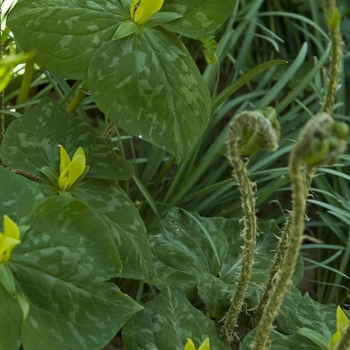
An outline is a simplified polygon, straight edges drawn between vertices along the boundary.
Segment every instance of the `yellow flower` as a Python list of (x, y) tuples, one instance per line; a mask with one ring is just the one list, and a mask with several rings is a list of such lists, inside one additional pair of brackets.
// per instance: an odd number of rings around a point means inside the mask
[(11, 253), (14, 247), (20, 243), (20, 233), (18, 228), (16, 224), (6, 215), (4, 215), (3, 219), (4, 233), (0, 233), (0, 263), (8, 261)]
[[(198, 350), (210, 350), (210, 342), (208, 336), (202, 343), (199, 347)], [(185, 344), (184, 350), (196, 350), (196, 348), (192, 340), (188, 338), (187, 341), (186, 346)]]
[(72, 160), (70, 160), (69, 156), (65, 149), (62, 145), (58, 145), (60, 148), (60, 175), (58, 181), (58, 185), (60, 189), (64, 191), (69, 189), (84, 172), (86, 167), (86, 158), (83, 148), (79, 147), (73, 156)]
[(350, 321), (340, 307), (339, 305), (337, 308), (337, 314), (336, 318), (337, 324), (337, 330), (334, 334), (330, 342), (330, 348), (331, 350), (336, 348), (336, 346), (340, 340), (347, 327), (350, 325)]
[(130, 14), (132, 21), (133, 21), (138, 24), (142, 24), (148, 20), (151, 16), (160, 10), (163, 4), (164, 0), (133, 0), (130, 7)]

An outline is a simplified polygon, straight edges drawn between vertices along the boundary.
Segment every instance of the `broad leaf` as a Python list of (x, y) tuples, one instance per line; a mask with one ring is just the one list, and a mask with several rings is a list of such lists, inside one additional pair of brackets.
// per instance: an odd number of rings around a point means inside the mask
[[(272, 343), (270, 350), (285, 350), (296, 349), (325, 350), (329, 349), (329, 344), (332, 337), (336, 330), (336, 310), (326, 305), (321, 304), (311, 299), (307, 293), (303, 297), (300, 292), (296, 287), (292, 287), (291, 292), (284, 295), (283, 303), (276, 321), (283, 334), (273, 330), (270, 336)], [(257, 331), (253, 330), (244, 340), (242, 346), (242, 350), (249, 350), (248, 344), (252, 341)]]
[(21, 169), (40, 176), (43, 176), (40, 170), (43, 166), (48, 166), (59, 172), (59, 144), (63, 146), (67, 151), (71, 158), (79, 146), (84, 149), (87, 159), (87, 164), (91, 168), (85, 177), (90, 178), (115, 179), (122, 180), (127, 179), (132, 176), (134, 167), (111, 149), (104, 140), (97, 135), (90, 125), (66, 111), (56, 103), (48, 98), (44, 98), (33, 108), (9, 125), (4, 136), (0, 150), (0, 156), (3, 162), (8, 166), (15, 169)]
[[(156, 258), (155, 263), (155, 275), (152, 281), (160, 290), (168, 286), (181, 286), (189, 297), (194, 297), (197, 292), (211, 315), (221, 317), (230, 304), (230, 298), (234, 291), (241, 265), (240, 256), (243, 243), (241, 235), (243, 224), (239, 219), (205, 218), (174, 208), (168, 214), (160, 223), (158, 231), (150, 239), (152, 251)], [(278, 240), (276, 236), (281, 232), (273, 220), (258, 224), (260, 234), (257, 240), (252, 276), (246, 297), (248, 307), (256, 305), (263, 290), (263, 285), (267, 281), (270, 266)], [(300, 258), (294, 278), (294, 283), (298, 282), (302, 276), (303, 268)]]
[(22, 314), (16, 299), (9, 295), (0, 282), (0, 327), (1, 331), (0, 336), (0, 349), (13, 350), (19, 350), (21, 343), (20, 330), (22, 322)]
[[(129, 10), (122, 6), (122, 0), (117, 0), (113, 3), (105, 0), (88, 1), (47, 0), (20, 0), (9, 15), (8, 23), (16, 38), (25, 50), (36, 50), (37, 62), (57, 74), (74, 79), (88, 79), (91, 94), (98, 106), (115, 124), (136, 137), (141, 137), (145, 140), (172, 153), (180, 161), (199, 138), (207, 125), (210, 112), (210, 96), (205, 83), (190, 55), (178, 37), (160, 27), (139, 26), (131, 35), (118, 40), (112, 40), (119, 26), (128, 20)], [(208, 11), (217, 10), (223, 15), (217, 15), (221, 22), (215, 24), (215, 28), (221, 25), (227, 15), (227, 10), (215, 5), (216, 1), (210, 0), (210, 6), (205, 6), (197, 13), (197, 17), (203, 14), (202, 10)], [(207, 30), (212, 30), (214, 27), (208, 25)]]
[(57, 74), (74, 79), (86, 80), (88, 66), (92, 56), (101, 45), (111, 39), (121, 20), (124, 12), (119, 1), (97, 0), (93, 1), (83, 0), (19, 0), (14, 9), (10, 12), (7, 22), (21, 46), (26, 51), (36, 50), (35, 61)]
[(128, 197), (121, 189), (116, 182), (101, 180), (83, 180), (80, 184), (73, 189), (72, 194), (73, 196), (86, 202), (100, 214), (110, 229), (115, 244), (118, 248), (123, 265), (121, 273), (118, 277), (138, 279), (149, 281), (152, 269), (152, 258), (146, 230), (143, 222), (135, 206)]
[(308, 294), (301, 296), (300, 292), (294, 288), (292, 294), (287, 294), (284, 298), (280, 313), (276, 320), (283, 332), (287, 334), (296, 334), (302, 328), (307, 328), (317, 332), (328, 340), (329, 342), (336, 330), (336, 310), (326, 305), (321, 304), (310, 298)]
[(213, 321), (204, 316), (202, 312), (194, 308), (187, 299), (184, 293), (179, 289), (167, 288), (164, 292), (151, 301), (145, 304), (143, 309), (128, 322), (123, 329), (123, 340), (128, 350), (145, 350), (154, 349), (183, 350), (188, 338), (191, 338), (197, 346), (202, 343), (205, 338), (209, 336), (210, 342), (210, 348), (213, 350), (229, 350), (230, 348), (222, 343), (217, 334), (216, 328)]
[(27, 223), (31, 227), (22, 238), (22, 242), (13, 250), (8, 265), (12, 271), (19, 289), (29, 303), (29, 313), (23, 324), (21, 331), (23, 345), (26, 350), (49, 349), (101, 349), (116, 333), (133, 314), (140, 310), (140, 306), (127, 296), (121, 293), (116, 286), (104, 281), (118, 274), (120, 266), (118, 254), (109, 233), (108, 228), (96, 213), (84, 203), (70, 197), (53, 197), (46, 200), (33, 211)]
[[(270, 338), (272, 342), (268, 350), (292, 350), (296, 349), (301, 350), (321, 350), (321, 348), (313, 342), (299, 334), (288, 336), (284, 335), (273, 330), (270, 335)], [(252, 342), (256, 333), (256, 328), (246, 336), (243, 342), (240, 347), (240, 350), (250, 350), (249, 344)]]
[(90, 64), (88, 79), (91, 93), (100, 109), (118, 126), (135, 136), (143, 139), (175, 155), (180, 161), (203, 132), (208, 122), (210, 107), (210, 98), (208, 90), (195, 64), (181, 41), (174, 35), (158, 28), (144, 28), (131, 36), (112, 43), (106, 43), (101, 50), (94, 55)]
[(236, 5), (236, 0), (188, 0), (184, 1), (178, 0), (165, 0), (162, 12), (173, 12), (181, 14), (183, 18), (164, 24), (163, 27), (175, 33), (179, 33), (184, 36), (198, 39), (216, 31), (226, 20), (232, 13), (234, 8)]
[(46, 198), (44, 195), (32, 181), (22, 176), (18, 175), (7, 169), (0, 167), (0, 225), (1, 231), (3, 223), (3, 215), (8, 215), (18, 226), (24, 224), (27, 220), (30, 213), (33, 208)]

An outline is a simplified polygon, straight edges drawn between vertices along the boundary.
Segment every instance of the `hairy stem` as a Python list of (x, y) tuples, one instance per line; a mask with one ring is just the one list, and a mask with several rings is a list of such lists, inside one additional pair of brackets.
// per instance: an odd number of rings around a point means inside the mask
[(235, 292), (231, 300), (231, 304), (229, 309), (225, 316), (222, 331), (225, 343), (230, 345), (234, 339), (234, 329), (243, 304), (245, 294), (246, 294), (251, 276), (252, 267), (254, 263), (254, 252), (256, 244), (256, 232), (257, 228), (256, 224), (254, 191), (253, 190), (254, 184), (249, 181), (246, 165), (241, 159), (237, 146), (238, 132), (238, 123), (234, 120), (231, 124), (228, 145), (229, 151), (228, 158), (233, 168), (233, 176), (236, 178), (242, 199), (242, 206), (244, 213), (244, 229), (242, 234), (244, 241), (242, 264)]
[(250, 346), (251, 350), (264, 350), (269, 348), (269, 336), (272, 329), (274, 320), (278, 314), (285, 294), (289, 289), (297, 260), (299, 251), (303, 236), (304, 226), (304, 216), (306, 203), (304, 177), (300, 169), (301, 162), (297, 145), (290, 155), (289, 166), (292, 184), (293, 196), (293, 213), (290, 218), (290, 237), (288, 246), (282, 266), (276, 276), (276, 282), (272, 291), (261, 318), (255, 338)]
[[(341, 72), (342, 49), (341, 38), (341, 34), (339, 28), (339, 23), (340, 17), (336, 7), (336, 3), (335, 0), (325, 0), (324, 5), (325, 11), (332, 20), (328, 20), (329, 30), (332, 45), (331, 52), (331, 62), (328, 74), (328, 83), (324, 98), (324, 102), (321, 108), (321, 112), (325, 112), (331, 116), (335, 99), (335, 94)], [(265, 306), (270, 297), (270, 295), (275, 283), (275, 278), (282, 265), (289, 242), (291, 223), (291, 217), (293, 214), (293, 208), (285, 226), (281, 241), (277, 248), (274, 261), (270, 268), (269, 279), (265, 285), (265, 289), (259, 303), (254, 312), (250, 325), (251, 329), (258, 325)], [(304, 191), (305, 199), (308, 195), (312, 180), (316, 172), (316, 168), (312, 166), (308, 166), (304, 173), (304, 180), (305, 186)]]
[(331, 54), (331, 62), (330, 67), (328, 73), (328, 83), (321, 111), (332, 115), (332, 112), (335, 99), (335, 95), (338, 84), (339, 79), (341, 72), (342, 48), (342, 41), (340, 29), (340, 15), (338, 10), (336, 6), (336, 0), (324, 0), (324, 6), (327, 18), (327, 22), (329, 27), (329, 33), (331, 40), (332, 45)]

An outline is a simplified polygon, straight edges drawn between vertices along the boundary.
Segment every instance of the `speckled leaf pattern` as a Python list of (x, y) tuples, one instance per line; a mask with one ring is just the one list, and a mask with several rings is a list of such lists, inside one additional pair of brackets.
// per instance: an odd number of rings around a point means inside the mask
[(151, 301), (144, 305), (144, 309), (137, 314), (127, 323), (123, 329), (123, 340), (127, 349), (132, 350), (152, 350), (156, 349), (163, 350), (183, 350), (187, 338), (191, 338), (198, 347), (206, 337), (210, 337), (210, 350), (229, 350), (230, 348), (222, 343), (218, 336), (214, 322), (208, 318), (200, 311), (194, 308), (187, 299), (182, 289), (168, 288)]
[(285, 334), (296, 334), (300, 328), (307, 328), (317, 332), (330, 341), (336, 330), (336, 309), (326, 305), (321, 304), (310, 298), (308, 294), (301, 296), (300, 291), (293, 287), (293, 293), (285, 296), (280, 313), (276, 321)]
[[(112, 38), (119, 25), (129, 16), (129, 11), (124, 10), (120, 0), (111, 1), (101, 0), (91, 1), (87, 0), (31, 1), (20, 0), (9, 16), (8, 22), (18, 41), (25, 50), (33, 50), (37, 51), (36, 60), (46, 68), (65, 77), (77, 79), (88, 79), (91, 94), (99, 108), (118, 126), (134, 136), (139, 137), (174, 154), (179, 162), (204, 131), (210, 114), (210, 96), (205, 83), (197, 67), (179, 38), (174, 34), (159, 27), (150, 28), (142, 25), (134, 34), (114, 42)], [(195, 16), (197, 23), (200, 16), (204, 22), (203, 11), (217, 11), (223, 13), (214, 27), (209, 26), (215, 19), (211, 18), (206, 30), (211, 30), (221, 25), (228, 14), (227, 10), (216, 6), (215, 0), (209, 0), (211, 5), (203, 7)], [(193, 6), (203, 6), (202, 1), (193, 2)]]
[(0, 336), (0, 349), (13, 350), (18, 350), (21, 344), (20, 329), (22, 322), (22, 314), (16, 300), (11, 296), (7, 292), (4, 288), (0, 282), (0, 327), (1, 331)]
[[(204, 302), (209, 313), (219, 318), (223, 316), (223, 312), (229, 306), (230, 298), (234, 290), (241, 264), (240, 260), (241, 248), (243, 241), (240, 235), (243, 228), (242, 222), (237, 219), (213, 218), (202, 218), (197, 214), (191, 214), (173, 207), (159, 225), (159, 231), (151, 236), (150, 241), (152, 252), (155, 256), (155, 275), (152, 281), (160, 290), (168, 286), (181, 286), (189, 297), (194, 297), (197, 293)], [(277, 236), (280, 231), (274, 221), (259, 222), (259, 229), (261, 233), (258, 238), (252, 277), (246, 297), (246, 302), (250, 307), (256, 304), (262, 291), (262, 285), (267, 281), (270, 264), (277, 244)], [(303, 267), (299, 258), (297, 273), (294, 277), (295, 284), (302, 276)], [(210, 239), (205, 231), (209, 233)]]
[(110, 41), (121, 21), (123, 13), (120, 1), (96, 0), (92, 1), (87, 0), (19, 0), (15, 8), (8, 17), (8, 22), (24, 50), (29, 51), (35, 49), (36, 53), (35, 60), (51, 71), (62, 76), (82, 80), (86, 79), (88, 66), (92, 56), (105, 41)]
[(32, 209), (46, 198), (44, 195), (32, 181), (22, 176), (18, 175), (7, 169), (0, 167), (0, 230), (2, 233), (3, 219), (3, 215), (7, 215), (18, 225), (25, 224)]
[(83, 180), (79, 185), (74, 188), (72, 194), (73, 196), (86, 202), (100, 214), (110, 229), (114, 242), (118, 248), (122, 263), (122, 271), (118, 277), (138, 279), (149, 281), (152, 268), (152, 258), (146, 230), (143, 222), (136, 208), (127, 195), (121, 189), (116, 182), (96, 180)]
[[(298, 333), (299, 329), (306, 328), (312, 330), (321, 337), (325, 338), (328, 345), (332, 336), (336, 330), (336, 310), (326, 305), (321, 304), (310, 298), (308, 294), (302, 296), (300, 292), (296, 287), (292, 287), (291, 292), (285, 295), (282, 306), (276, 321), (283, 334), (276, 331), (271, 332), (271, 337), (272, 343), (271, 350), (292, 350), (296, 349), (315, 350), (320, 350), (320, 347), (306, 337)], [(249, 350), (249, 344), (254, 337), (256, 330), (252, 330), (247, 336), (242, 345), (242, 350)]]
[[(156, 256), (155, 267), (155, 276), (152, 282), (159, 288), (163, 288), (168, 285), (173, 286), (181, 286), (189, 296), (194, 295), (196, 290), (196, 278), (204, 273), (218, 274), (220, 267), (227, 253), (228, 245), (224, 232), (216, 227), (212, 220), (207, 218), (202, 218), (197, 214), (191, 214), (176, 208), (174, 208), (169, 211), (167, 216), (160, 222), (159, 229), (160, 232), (150, 237), (150, 243), (153, 254)], [(208, 239), (205, 232), (210, 236), (211, 243)]]
[(226, 20), (232, 13), (236, 4), (236, 0), (185, 0), (187, 1), (179, 0), (165, 0), (162, 12), (174, 12), (183, 15), (183, 17), (177, 20), (164, 24), (163, 27), (175, 33), (179, 33), (184, 36), (198, 39), (216, 31)]
[[(310, 340), (306, 338), (299, 334), (291, 336), (287, 336), (277, 332), (273, 330), (270, 335), (270, 339), (273, 340), (269, 350), (320, 350), (320, 347), (318, 346)], [(254, 330), (248, 334), (245, 338), (243, 342), (240, 347), (240, 350), (250, 350), (249, 344), (253, 341), (256, 331)]]
[(104, 140), (97, 135), (90, 125), (66, 111), (56, 103), (49, 98), (44, 98), (33, 108), (26, 113), (20, 118), (12, 122), (6, 130), (0, 150), (0, 156), (3, 162), (8, 166), (15, 169), (21, 169), (40, 176), (44, 176), (39, 170), (44, 166), (49, 166), (59, 172), (59, 149), (58, 145), (61, 144), (67, 151), (71, 158), (78, 148), (82, 147), (86, 153), (87, 164), (91, 168), (85, 177), (122, 180), (132, 177), (134, 167), (111, 149)]
[(88, 78), (91, 93), (100, 109), (117, 125), (130, 133), (174, 154), (180, 161), (206, 128), (210, 111), (210, 98), (208, 90), (195, 64), (181, 41), (173, 34), (157, 28), (144, 28), (138, 32), (126, 38), (113, 42), (113, 45), (109, 42), (104, 45), (101, 50), (94, 55), (91, 61)]
[(70, 197), (51, 197), (35, 208), (28, 221), (29, 229), (22, 238), (22, 242), (12, 252), (9, 264), (18, 285), (31, 308), (21, 330), (23, 345), (26, 350), (49, 349), (93, 349), (100, 350), (115, 334), (133, 314), (142, 309), (132, 299), (121, 293), (116, 286), (104, 281), (118, 274), (120, 267), (118, 253), (103, 220), (84, 203)]

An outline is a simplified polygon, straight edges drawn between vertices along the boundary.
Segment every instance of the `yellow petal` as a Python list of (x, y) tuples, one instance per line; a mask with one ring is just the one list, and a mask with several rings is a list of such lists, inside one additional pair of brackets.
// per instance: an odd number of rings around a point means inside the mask
[(67, 167), (60, 166), (60, 175), (58, 181), (58, 185), (60, 189), (64, 191), (69, 189), (84, 172), (86, 167), (86, 158), (84, 150), (80, 146), (77, 150), (73, 156), (71, 162), (67, 153), (63, 147), (59, 144), (61, 151), (61, 164), (67, 165), (67, 157), (69, 162)]
[(330, 350), (335, 349), (335, 348), (337, 344), (340, 340), (342, 336), (342, 334), (350, 323), (350, 321), (340, 307), (339, 305), (337, 308), (337, 315), (336, 319), (337, 323), (337, 330), (334, 334), (330, 342)]
[(199, 350), (210, 350), (210, 344), (209, 337), (207, 337), (203, 342), (198, 349)]
[(20, 233), (18, 228), (16, 224), (6, 215), (4, 215), (3, 224), (4, 222), (4, 233), (0, 233), (0, 262), (7, 262), (14, 247), (20, 243)]
[(86, 165), (86, 158), (84, 150), (80, 147), (79, 147), (75, 153), (71, 162), (69, 172), (68, 179), (69, 177), (69, 186), (70, 188), (83, 173), (84, 173)]
[(187, 341), (186, 346), (185, 344), (184, 350), (196, 350), (195, 346), (191, 338), (190, 340), (188, 337)]
[(337, 308), (337, 331), (344, 332), (348, 325), (349, 325), (350, 321), (347, 317), (339, 305)]
[(7, 237), (11, 237), (11, 238), (19, 240), (20, 236), (20, 232), (17, 225), (6, 215), (5, 214), (3, 219), (4, 229), (4, 235)]
[(65, 149), (62, 145), (58, 145), (60, 148), (60, 174), (68, 167), (70, 163), (70, 159), (68, 154)]
[(130, 11), (131, 17), (133, 21), (139, 24), (143, 24), (145, 22), (154, 14), (160, 10), (163, 4), (164, 0), (133, 0), (131, 4)]

